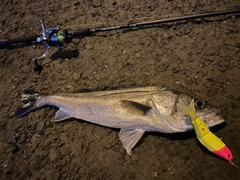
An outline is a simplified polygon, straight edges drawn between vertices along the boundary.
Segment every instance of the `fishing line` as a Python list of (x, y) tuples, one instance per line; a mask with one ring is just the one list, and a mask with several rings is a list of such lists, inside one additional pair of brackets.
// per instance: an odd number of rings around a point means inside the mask
[(232, 165), (234, 166), (238, 169), (240, 169), (237, 165), (232, 162), (234, 161), (227, 161)]

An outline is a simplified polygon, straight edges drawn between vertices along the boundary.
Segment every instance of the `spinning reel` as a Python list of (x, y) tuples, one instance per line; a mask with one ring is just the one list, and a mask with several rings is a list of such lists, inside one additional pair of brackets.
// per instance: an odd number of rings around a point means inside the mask
[(66, 30), (60, 30), (58, 27), (54, 28), (49, 28), (45, 30), (44, 26), (42, 21), (40, 19), (40, 24), (42, 32), (42, 36), (41, 36), (37, 38), (37, 42), (41, 44), (45, 44), (46, 46), (46, 51), (42, 56), (33, 58), (33, 61), (35, 65), (35, 69), (36, 68), (41, 66), (37, 63), (37, 60), (43, 58), (47, 55), (49, 51), (52, 46), (59, 48), (63, 48), (65, 47), (71, 42), (72, 38), (73, 32), (69, 32)]

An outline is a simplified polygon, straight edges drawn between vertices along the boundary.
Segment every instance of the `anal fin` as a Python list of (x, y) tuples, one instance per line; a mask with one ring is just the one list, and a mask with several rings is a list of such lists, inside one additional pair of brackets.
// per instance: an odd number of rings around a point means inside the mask
[(62, 121), (66, 119), (70, 118), (69, 114), (64, 111), (60, 108), (56, 113), (54, 119), (52, 119), (52, 122), (57, 122)]
[(136, 145), (143, 135), (145, 131), (141, 129), (121, 129), (119, 133), (119, 137), (122, 142), (122, 143), (128, 154), (129, 155), (133, 154), (132, 153), (132, 148)]

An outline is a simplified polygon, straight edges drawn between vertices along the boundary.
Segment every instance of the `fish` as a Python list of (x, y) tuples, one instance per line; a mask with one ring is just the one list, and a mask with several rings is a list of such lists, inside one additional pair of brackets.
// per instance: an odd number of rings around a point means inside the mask
[(239, 167), (233, 163), (233, 156), (231, 150), (227, 147), (223, 141), (210, 131), (209, 127), (207, 125), (197, 114), (195, 110), (194, 101), (194, 99), (192, 99), (189, 106), (183, 106), (182, 108), (183, 112), (191, 118), (191, 121), (193, 125), (197, 138), (201, 143), (204, 146), (210, 151), (220, 157), (226, 160), (231, 164), (238, 168), (239, 170)]
[[(114, 90), (77, 93), (63, 93), (52, 95), (45, 95), (32, 91), (27, 90), (22, 93), (22, 106), (17, 109), (14, 116), (18, 118), (25, 115), (31, 111), (35, 110), (44, 106), (52, 106), (58, 108), (54, 118), (50, 121), (55, 122), (59, 122), (70, 118), (74, 118), (86, 121), (106, 127), (120, 129), (119, 138), (128, 154), (132, 155), (132, 150), (142, 137), (146, 131), (150, 132), (175, 133), (190, 131), (194, 129), (189, 117), (182, 111), (181, 106), (187, 106), (191, 101), (193, 97), (178, 92), (155, 86), (148, 87), (140, 87)], [(207, 124), (210, 127), (223, 123), (225, 120), (219, 113), (220, 109), (214, 107), (206, 104), (202, 101), (198, 101), (195, 106), (199, 106), (196, 112)]]

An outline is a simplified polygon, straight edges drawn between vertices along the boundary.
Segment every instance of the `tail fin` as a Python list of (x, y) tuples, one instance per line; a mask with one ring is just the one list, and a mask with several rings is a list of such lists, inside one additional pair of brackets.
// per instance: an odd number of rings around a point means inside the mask
[(197, 119), (198, 117), (195, 111), (194, 102), (194, 100), (192, 100), (189, 106), (182, 106), (181, 108), (185, 114), (190, 116), (192, 120), (193, 121)]
[(35, 109), (36, 109), (36, 105), (35, 107), (36, 102), (39, 97), (39, 94), (31, 90), (25, 90), (22, 94), (22, 101), (23, 105), (17, 109), (15, 113), (15, 117), (17, 117), (18, 118), (23, 116), (29, 112)]

